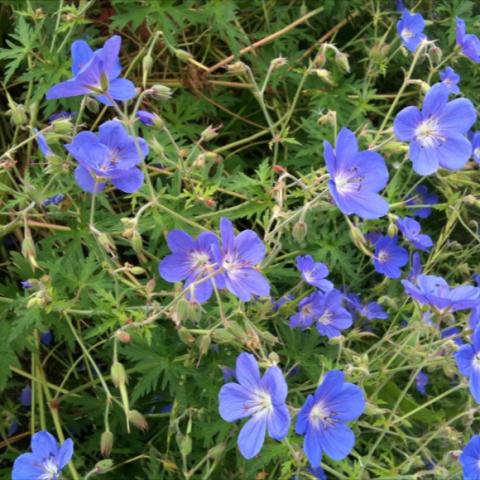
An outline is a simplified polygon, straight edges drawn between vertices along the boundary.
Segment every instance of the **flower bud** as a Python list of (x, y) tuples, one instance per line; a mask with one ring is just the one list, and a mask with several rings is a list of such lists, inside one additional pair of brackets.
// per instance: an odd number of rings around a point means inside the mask
[(336, 85), (332, 77), (330, 72), (327, 70), (322, 68), (320, 69), (314, 69), (313, 71), (318, 77), (331, 86), (336, 86)]
[(437, 46), (436, 45), (432, 45), (429, 52), (431, 59), (434, 64), (438, 64), (442, 61), (443, 54), (442, 50)]
[(151, 91), (154, 96), (159, 99), (164, 100), (169, 100), (171, 97), (173, 92), (170, 88), (161, 84), (156, 84), (151, 87)]
[(175, 49), (174, 52), (175, 56), (180, 60), (184, 62), (189, 62), (192, 58), (193, 60), (193, 55), (187, 51), (180, 49)]
[(108, 235), (104, 233), (99, 233), (97, 237), (99, 243), (105, 251), (113, 257), (117, 256), (116, 255), (116, 249), (115, 245), (109, 235)]
[(129, 421), (134, 424), (137, 428), (143, 431), (147, 430), (148, 428), (148, 424), (145, 418), (139, 411), (135, 410), (130, 410), (127, 416)]
[(398, 228), (396, 224), (392, 222), (391, 222), (388, 227), (387, 230), (387, 235), (391, 237), (395, 236), (398, 232)]
[(190, 436), (188, 435), (184, 435), (179, 432), (177, 435), (176, 439), (182, 456), (186, 457), (191, 454), (192, 448), (192, 440)]
[(104, 431), (101, 436), (100, 445), (100, 451), (103, 457), (109, 457), (111, 453), (113, 447), (114, 437), (112, 432), (110, 431)]
[(201, 337), (199, 343), (199, 351), (202, 356), (206, 355), (208, 353), (211, 343), (211, 336), (207, 334)]
[(148, 54), (143, 57), (142, 62), (142, 83), (144, 88), (145, 88), (147, 80), (148, 77), (151, 71), (153, 64), (153, 60), (150, 54)]
[(179, 337), (181, 341), (187, 345), (191, 345), (195, 342), (195, 338), (186, 328), (182, 327), (177, 331)]
[(338, 66), (343, 70), (348, 73), (350, 73), (350, 65), (348, 60), (348, 56), (344, 53), (339, 51), (337, 51), (335, 55), (335, 61), (337, 65)]
[(319, 117), (317, 121), (318, 124), (331, 125), (329, 126), (335, 127), (337, 122), (337, 116), (336, 111), (328, 110), (327, 112)]
[(90, 112), (95, 114), (99, 112), (99, 104), (95, 99), (90, 96), (86, 96), (85, 99), (85, 103), (86, 109)]
[(95, 466), (94, 470), (97, 475), (103, 474), (108, 472), (112, 469), (114, 462), (110, 459), (106, 459), (98, 462)]
[(124, 367), (121, 363), (117, 361), (112, 364), (110, 374), (111, 372), (111, 378), (113, 383), (117, 388), (127, 383), (127, 375)]
[(122, 343), (128, 343), (131, 341), (131, 337), (129, 333), (127, 331), (120, 329), (114, 333), (116, 339)]
[(272, 70), (278, 69), (279, 68), (287, 64), (287, 59), (284, 57), (281, 56), (276, 58), (271, 61), (271, 66)]
[(38, 268), (38, 264), (36, 260), (36, 250), (35, 245), (32, 238), (30, 229), (25, 227), (25, 233), (23, 241), (21, 247), (22, 255), (27, 258), (31, 265), (33, 269)]
[(244, 63), (240, 61), (238, 61), (228, 65), (225, 67), (228, 72), (237, 75), (243, 74), (247, 72), (248, 70), (248, 66)]
[(206, 128), (201, 134), (201, 141), (209, 141), (213, 139), (218, 136), (218, 131), (223, 125), (221, 124), (216, 127), (214, 127), (211, 125)]
[(223, 444), (218, 444), (208, 450), (207, 456), (215, 461), (219, 460), (223, 454), (225, 450), (225, 445)]
[(145, 269), (141, 267), (137, 266), (133, 266), (135, 267), (131, 267), (129, 270), (132, 274), (136, 276), (141, 275), (142, 275), (145, 273)]
[(9, 102), (10, 106), (10, 110), (8, 112), (11, 118), (12, 123), (16, 126), (20, 126), (25, 125), (28, 121), (26, 113), (25, 107), (12, 101), (13, 102)]
[(292, 235), (295, 240), (299, 243), (301, 243), (305, 240), (308, 230), (307, 224), (302, 220), (299, 220), (293, 227), (292, 231)]

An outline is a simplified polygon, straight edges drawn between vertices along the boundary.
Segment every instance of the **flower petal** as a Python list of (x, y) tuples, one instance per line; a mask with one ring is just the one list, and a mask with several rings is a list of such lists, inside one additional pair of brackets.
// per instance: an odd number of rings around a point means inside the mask
[(12, 471), (12, 480), (38, 480), (44, 472), (38, 463), (38, 457), (32, 453), (26, 453), (17, 457), (14, 463)]
[(188, 256), (183, 253), (173, 253), (163, 258), (159, 265), (159, 272), (161, 277), (165, 280), (172, 283), (182, 281), (186, 279), (191, 272), (191, 264), (189, 260)]
[(232, 422), (250, 416), (251, 412), (248, 408), (248, 404), (251, 400), (251, 393), (244, 387), (236, 383), (228, 383), (221, 387), (219, 394), (219, 412), (221, 417), (228, 422)]
[(320, 466), (323, 450), (320, 441), (320, 431), (313, 428), (308, 428), (305, 435), (303, 448), (308, 460), (312, 467), (316, 467)]
[(250, 459), (259, 453), (264, 443), (267, 423), (265, 414), (263, 412), (253, 416), (241, 429), (238, 439), (238, 445), (241, 453), (246, 459)]
[(334, 460), (338, 461), (344, 458), (349, 454), (353, 447), (355, 442), (355, 437), (351, 429), (343, 424), (339, 423), (332, 427), (320, 430), (320, 444), (325, 454)]
[(235, 238), (235, 246), (242, 261), (248, 262), (254, 265), (261, 263), (265, 255), (266, 250), (264, 244), (253, 230), (244, 230)]
[(393, 127), (395, 135), (398, 140), (405, 141), (410, 141), (414, 138), (414, 134), (415, 130), (422, 120), (421, 114), (418, 108), (413, 106), (405, 108), (398, 113), (394, 121)]
[(50, 456), (56, 457), (59, 451), (59, 447), (56, 439), (49, 432), (45, 431), (41, 431), (36, 433), (32, 436), (31, 443), (31, 448), (34, 455), (40, 458), (47, 458)]
[(264, 388), (270, 393), (272, 397), (272, 401), (274, 405), (280, 405), (284, 403), (286, 399), (288, 391), (288, 387), (281, 369), (275, 366), (271, 366), (273, 367), (268, 368), (260, 382), (260, 385)]
[(92, 59), (93, 55), (93, 51), (91, 47), (83, 40), (78, 40), (73, 42), (71, 46), (72, 70), (73, 75), (77, 75), (88, 62)]
[(267, 416), (267, 422), (268, 432), (271, 438), (280, 441), (287, 436), (289, 429), (291, 420), (289, 411), (287, 406), (284, 404), (274, 407), (274, 408), (271, 414)]
[(114, 186), (118, 189), (126, 193), (134, 193), (140, 189), (143, 184), (144, 180), (144, 175), (142, 171), (138, 168), (133, 168), (125, 170), (115, 170), (111, 172), (111, 179)]
[(76, 183), (79, 185), (82, 190), (88, 193), (98, 193), (102, 191), (105, 187), (106, 183), (98, 183), (90, 173), (87, 169), (82, 166), (78, 166), (75, 170), (74, 174)]
[(73, 455), (74, 447), (73, 441), (69, 438), (64, 441), (59, 450), (58, 454), (57, 459), (59, 466), (61, 470), (71, 459)]
[(260, 373), (258, 364), (253, 355), (248, 353), (243, 352), (237, 357), (236, 364), (236, 377), (240, 384), (247, 389), (251, 391), (258, 389), (260, 382)]
[(108, 89), (109, 94), (113, 99), (121, 101), (126, 101), (131, 99), (136, 96), (136, 89), (134, 84), (129, 80), (121, 78), (117, 78), (110, 82)]

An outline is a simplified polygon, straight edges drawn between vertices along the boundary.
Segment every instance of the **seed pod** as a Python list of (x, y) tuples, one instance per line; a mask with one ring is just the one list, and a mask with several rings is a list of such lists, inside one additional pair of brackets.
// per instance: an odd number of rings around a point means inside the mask
[(302, 243), (306, 237), (308, 230), (307, 224), (302, 220), (299, 220), (293, 227), (292, 231), (292, 235), (293, 237), (298, 243)]

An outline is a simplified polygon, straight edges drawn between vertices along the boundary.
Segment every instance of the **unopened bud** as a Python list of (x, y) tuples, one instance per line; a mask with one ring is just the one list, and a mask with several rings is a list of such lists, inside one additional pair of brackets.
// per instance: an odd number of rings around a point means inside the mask
[(117, 361), (112, 364), (110, 374), (111, 372), (111, 378), (113, 383), (117, 388), (127, 383), (127, 377), (126, 372), (124, 367), (121, 363)]
[(240, 61), (237, 61), (226, 66), (227, 71), (230, 73), (235, 74), (237, 75), (246, 73), (248, 70), (248, 66), (244, 63)]
[(129, 270), (132, 274), (136, 276), (141, 275), (142, 275), (145, 273), (145, 269), (141, 267), (137, 266), (133, 266), (135, 267), (131, 267)]
[(215, 127), (211, 125), (206, 128), (201, 134), (201, 140), (204, 141), (209, 141), (213, 139), (218, 136), (218, 131), (223, 125), (221, 124)]
[(442, 50), (437, 46), (436, 45), (432, 45), (429, 52), (431, 59), (434, 64), (438, 64), (442, 61), (443, 54)]
[(322, 49), (316, 56), (313, 61), (314, 66), (320, 68), (321, 68), (325, 65), (326, 59), (325, 53), (323, 49)]
[(156, 84), (151, 87), (151, 91), (154, 96), (162, 100), (168, 100), (171, 98), (172, 94), (172, 90), (168, 87), (161, 84)]
[(178, 329), (177, 333), (181, 341), (186, 344), (189, 345), (193, 344), (195, 342), (195, 338), (187, 329), (182, 327), (183, 328)]
[(36, 250), (35, 245), (32, 238), (30, 229), (25, 227), (25, 233), (21, 248), (22, 254), (25, 258), (27, 258), (31, 265), (33, 269), (38, 268), (38, 264), (36, 260)]
[(9, 102), (10, 106), (10, 110), (8, 112), (11, 118), (12, 123), (16, 126), (20, 126), (25, 125), (28, 121), (26, 111), (24, 106), (20, 104), (15, 104), (17, 103), (13, 102)]
[(287, 64), (287, 60), (285, 57), (279, 56), (281, 57), (276, 58), (271, 61), (271, 66), (272, 70), (278, 69), (279, 68)]
[(100, 451), (103, 457), (109, 457), (111, 453), (113, 447), (114, 437), (112, 432), (110, 431), (106, 431), (102, 433), (100, 443)]
[(150, 54), (147, 54), (142, 60), (142, 82), (144, 89), (147, 81), (147, 79), (151, 71), (153, 63), (153, 60)]
[(186, 457), (191, 454), (192, 448), (192, 440), (190, 436), (179, 433), (178, 435), (177, 433), (177, 443), (181, 452), (182, 456)]
[(148, 428), (148, 424), (145, 418), (139, 411), (135, 410), (130, 410), (127, 416), (129, 421), (135, 425), (138, 428), (143, 431), (147, 430)]
[(104, 474), (108, 472), (112, 469), (114, 462), (110, 459), (106, 459), (98, 462), (95, 466), (95, 474), (99, 475)]
[(336, 85), (332, 77), (330, 72), (327, 70), (322, 68), (320, 69), (314, 69), (313, 72), (321, 79), (326, 83), (332, 86)]
[(318, 124), (331, 125), (329, 126), (335, 127), (337, 122), (337, 116), (336, 111), (328, 110), (327, 112), (319, 117), (317, 121)]
[(203, 168), (205, 165), (206, 158), (204, 153), (202, 153), (198, 155), (193, 162), (193, 167), (198, 168)]
[(116, 254), (116, 249), (115, 245), (109, 235), (108, 235), (104, 233), (100, 233), (97, 237), (99, 243), (105, 251), (111, 255), (112, 257), (117, 255)]
[(207, 334), (201, 337), (199, 343), (199, 350), (201, 355), (203, 356), (207, 354), (209, 350), (211, 343), (211, 336)]
[(210, 458), (214, 460), (219, 460), (223, 454), (225, 450), (225, 445), (223, 444), (219, 444), (209, 449), (207, 455)]
[(388, 227), (387, 230), (387, 235), (391, 237), (394, 237), (398, 232), (398, 228), (396, 224), (392, 222), (391, 222)]
[(60, 118), (57, 120), (55, 120), (51, 123), (53, 132), (60, 135), (69, 135), (72, 133), (73, 129), (73, 124), (70, 118)]
[(85, 101), (85, 105), (87, 110), (94, 114), (98, 113), (99, 109), (99, 104), (95, 99), (90, 96), (86, 96), (84, 97)]
[(299, 220), (293, 227), (292, 231), (292, 235), (293, 237), (298, 243), (302, 243), (306, 237), (308, 230), (307, 224), (302, 220)]
[(131, 337), (129, 333), (127, 331), (120, 329), (114, 333), (116, 339), (122, 343), (128, 343), (131, 341)]
[(348, 60), (348, 56), (344, 53), (339, 51), (337, 51), (335, 55), (335, 61), (337, 65), (338, 66), (343, 70), (348, 73), (350, 73), (350, 65)]
[(185, 62), (189, 62), (192, 58), (193, 60), (193, 55), (187, 51), (180, 49), (175, 49), (174, 52), (175, 56), (180, 60)]

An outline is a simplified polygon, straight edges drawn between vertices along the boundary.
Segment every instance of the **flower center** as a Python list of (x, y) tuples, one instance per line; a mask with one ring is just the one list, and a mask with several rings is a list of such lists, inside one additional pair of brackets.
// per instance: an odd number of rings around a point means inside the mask
[(307, 283), (312, 282), (314, 280), (314, 276), (312, 272), (313, 271), (304, 271), (303, 274), (304, 278)]
[(379, 262), (381, 263), (385, 263), (389, 260), (390, 256), (387, 250), (381, 250), (380, 251), (377, 256)]
[(421, 122), (416, 129), (414, 133), (417, 141), (424, 147), (430, 148), (445, 140), (444, 139), (440, 132), (437, 119), (430, 117), (429, 118)]
[(252, 400), (252, 404), (251, 407), (254, 413), (260, 412), (269, 413), (273, 412), (273, 404), (272, 399), (270, 393), (264, 390), (259, 390), (254, 393)]
[(356, 191), (360, 190), (362, 177), (357, 176), (357, 170), (358, 169), (354, 168), (347, 171), (343, 171), (338, 173), (334, 178), (336, 189), (338, 193), (342, 195), (349, 194)]
[(478, 148), (475, 148), (473, 153), (474, 157), (480, 157), (480, 147), (476, 147)]
[(322, 424), (328, 423), (332, 423), (330, 418), (332, 413), (323, 405), (321, 401), (315, 404), (310, 411), (309, 416), (309, 420), (312, 425), (317, 428)]
[(324, 312), (318, 320), (318, 324), (319, 323), (323, 325), (329, 325), (331, 322), (332, 317), (332, 313), (328, 310)]
[(190, 258), (192, 269), (196, 270), (205, 271), (207, 270), (210, 265), (210, 260), (209, 255), (205, 252), (196, 250), (191, 253)]
[(59, 472), (58, 465), (52, 457), (49, 457), (42, 465), (43, 469), (43, 473), (42, 474), (39, 478), (39, 480), (56, 480)]
[(413, 36), (413, 32), (406, 28), (404, 28), (403, 30), (402, 28), (401, 35), (402, 39), (407, 40), (411, 39)]

